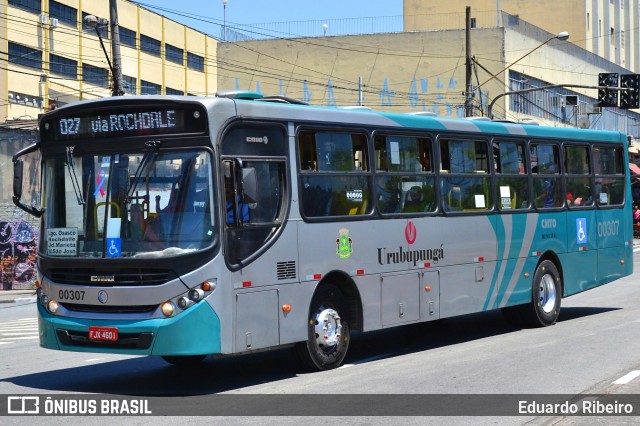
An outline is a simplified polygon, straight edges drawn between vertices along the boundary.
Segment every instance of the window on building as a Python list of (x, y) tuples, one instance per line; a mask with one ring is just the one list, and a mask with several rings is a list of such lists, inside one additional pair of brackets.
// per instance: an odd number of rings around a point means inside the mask
[(41, 0), (9, 0), (8, 3), (10, 5), (32, 13), (40, 14), (42, 10), (41, 5)]
[(166, 94), (169, 95), (180, 95), (178, 96), (184, 95), (184, 91), (167, 87), (166, 88)]
[(161, 55), (161, 42), (158, 40), (141, 34), (140, 39), (140, 48), (142, 51), (152, 55), (160, 57)]
[(49, 14), (51, 18), (57, 18), (61, 24), (62, 23), (69, 25), (73, 27), (77, 27), (78, 22), (78, 18), (77, 9), (68, 6), (57, 2), (53, 0), (49, 0)]
[(44, 108), (43, 97), (35, 96), (17, 92), (9, 92), (8, 97), (8, 102), (18, 104), (39, 108)]
[(134, 48), (137, 48), (137, 36), (136, 32), (123, 27), (119, 27), (119, 35), (121, 44), (127, 46)]
[(137, 78), (124, 75), (123, 74), (122, 79), (123, 89), (126, 93), (131, 94), (136, 94), (137, 92)]
[(109, 86), (109, 72), (105, 69), (87, 64), (83, 64), (83, 68), (82, 70), (83, 76), (82, 81), (88, 83), (105, 88)]
[(150, 82), (143, 80), (141, 82), (141, 94), (144, 95), (160, 95), (161, 93), (161, 85)]
[(49, 56), (49, 68), (51, 73), (56, 74), (70, 79), (77, 80), (77, 61), (65, 58), (51, 53)]
[(187, 67), (198, 71), (204, 72), (204, 58), (201, 56), (188, 52), (187, 53)]
[(183, 65), (184, 61), (183, 56), (183, 49), (178, 48), (169, 44), (165, 44), (165, 52), (167, 60), (178, 64)]
[(42, 67), (42, 54), (41, 50), (33, 49), (16, 43), (8, 42), (8, 60), (10, 64), (19, 65), (40, 70)]

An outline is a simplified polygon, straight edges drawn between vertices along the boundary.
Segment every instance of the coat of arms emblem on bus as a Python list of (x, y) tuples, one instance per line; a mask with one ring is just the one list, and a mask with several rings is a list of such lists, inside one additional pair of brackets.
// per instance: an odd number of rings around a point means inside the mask
[(337, 245), (337, 254), (342, 258), (349, 258), (353, 250), (352, 245), (352, 240), (349, 236), (349, 230), (345, 228), (339, 229), (339, 237), (336, 241)]

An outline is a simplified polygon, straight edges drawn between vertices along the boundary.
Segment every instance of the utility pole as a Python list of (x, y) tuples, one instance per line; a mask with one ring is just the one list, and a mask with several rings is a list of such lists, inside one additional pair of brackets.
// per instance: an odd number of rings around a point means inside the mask
[(471, 31), (471, 10), (470, 6), (466, 6), (466, 28), (465, 32), (466, 38), (466, 59), (465, 102), (465, 117), (469, 117), (473, 116), (473, 98), (472, 75), (472, 67), (471, 44), (470, 29)]
[(113, 81), (112, 96), (120, 96), (124, 95), (122, 80), (122, 71), (120, 49), (119, 27), (118, 20), (117, 0), (109, 0), (110, 8), (110, 16), (112, 40), (111, 39), (112, 51), (113, 67), (112, 71), (113, 75)]

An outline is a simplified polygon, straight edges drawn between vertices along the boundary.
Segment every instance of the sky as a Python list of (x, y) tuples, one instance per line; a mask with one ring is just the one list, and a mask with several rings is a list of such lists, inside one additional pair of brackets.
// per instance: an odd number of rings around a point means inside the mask
[[(152, 11), (166, 16), (171, 19), (210, 35), (217, 36), (221, 33), (221, 27), (223, 23), (232, 28), (235, 24), (244, 25), (262, 23), (278, 23), (296, 21), (338, 20), (351, 18), (390, 17), (400, 17), (403, 12), (403, 0), (324, 0), (320, 1), (304, 0), (227, 0), (226, 11), (222, 0), (140, 0), (135, 2)], [(334, 26), (329, 26), (325, 35), (332, 35), (332, 30)], [(322, 27), (318, 24), (318, 30), (322, 36)]]

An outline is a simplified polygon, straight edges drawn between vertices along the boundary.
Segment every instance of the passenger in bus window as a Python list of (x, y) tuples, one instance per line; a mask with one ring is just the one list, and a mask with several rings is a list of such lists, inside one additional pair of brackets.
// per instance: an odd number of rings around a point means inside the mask
[[(541, 165), (539, 169), (539, 173), (547, 176), (543, 182), (544, 187), (542, 192), (537, 196), (537, 201), (536, 206), (541, 207), (548, 208), (556, 206), (555, 202), (556, 178), (552, 176), (553, 172), (554, 171), (544, 165)], [(534, 166), (534, 174), (536, 171)]]
[[(227, 223), (232, 224), (236, 222), (235, 217), (233, 198), (233, 187), (230, 179), (225, 179), (225, 191), (226, 201)], [(249, 208), (248, 204), (242, 202), (241, 196), (238, 193), (237, 197), (238, 209), (240, 216), (241, 223), (246, 223), (250, 221), (249, 214)]]

